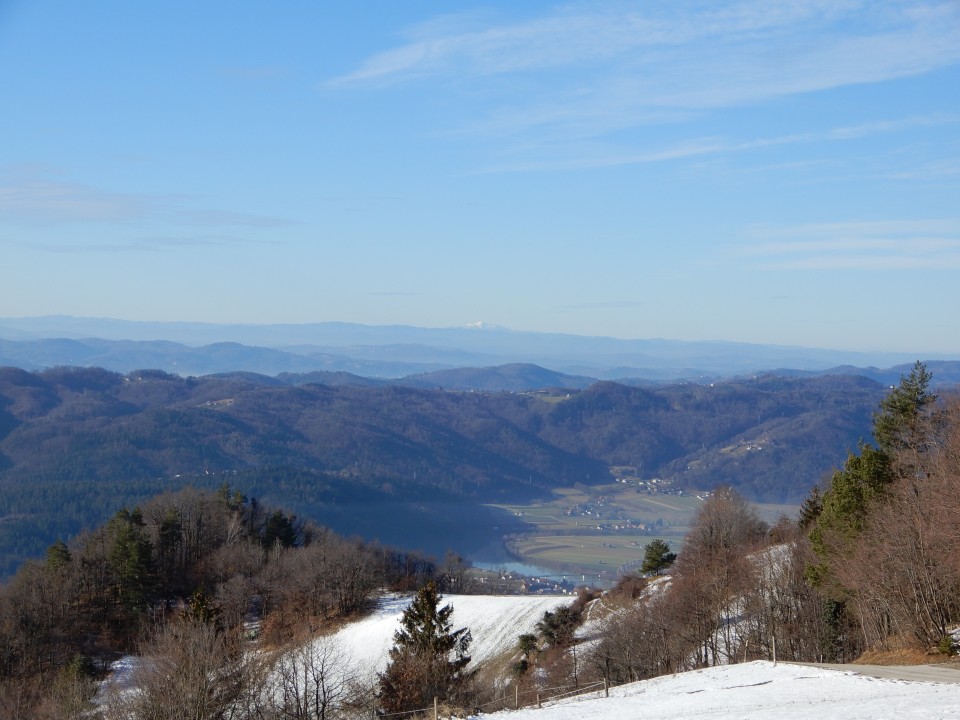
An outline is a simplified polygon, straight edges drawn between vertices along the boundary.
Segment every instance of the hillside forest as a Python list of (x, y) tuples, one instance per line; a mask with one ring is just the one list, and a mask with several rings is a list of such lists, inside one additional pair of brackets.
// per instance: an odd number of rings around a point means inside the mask
[(25, 559), (40, 557), (48, 545), (97, 526), (122, 507), (131, 507), (161, 492), (189, 486), (216, 490), (224, 481), (245, 493), (341, 531), (442, 555), (450, 546), (464, 556), (516, 529), (516, 519), (485, 504), (523, 502), (547, 496), (554, 488), (610, 483), (612, 466), (629, 466), (640, 478), (663, 478), (673, 489), (706, 489), (725, 483), (755, 501), (799, 503), (815, 483), (838, 466), (870, 431), (870, 413), (885, 392), (879, 383), (853, 376), (790, 378), (768, 376), (703, 385), (683, 384), (642, 389), (601, 381), (582, 391), (464, 392), (428, 388), (334, 386), (247, 374), (182, 378), (157, 371), (140, 371), (124, 375), (95, 368), (57, 368), (36, 372), (0, 368), (0, 577), (10, 576)]

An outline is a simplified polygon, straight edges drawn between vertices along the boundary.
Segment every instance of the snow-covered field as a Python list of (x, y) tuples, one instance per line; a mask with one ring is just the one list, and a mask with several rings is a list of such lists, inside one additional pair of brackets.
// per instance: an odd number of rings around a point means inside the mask
[[(611, 689), (609, 698), (598, 693), (546, 704), (544, 708), (494, 714), (503, 720), (581, 720), (600, 717), (606, 720), (675, 720), (679, 718), (713, 720), (773, 719), (778, 720), (835, 720), (960, 718), (960, 683), (923, 682), (883, 679), (856, 674), (856, 665), (839, 670), (759, 661), (745, 664), (723, 666), (656, 678)], [(444, 596), (441, 603), (453, 605), (453, 628), (468, 627), (475, 638), (471, 647), (472, 667), (516, 652), (517, 637), (532, 631), (545, 612), (570, 603), (571, 597), (515, 596)], [(375, 613), (318, 642), (332, 642), (366, 679), (385, 669), (399, 619), (412, 597), (391, 595), (382, 599)], [(133, 658), (119, 664), (112, 682), (122, 690), (129, 690), (131, 674), (140, 660)]]
[(851, 672), (758, 661), (745, 664), (718, 667), (656, 678), (611, 689), (609, 699), (599, 695), (568, 699), (544, 707), (496, 714), (501, 720), (582, 720), (596, 718), (607, 720), (675, 720), (679, 718), (713, 720), (775, 719), (780, 720), (849, 720), (884, 719), (899, 720), (947, 718), (960, 718), (960, 684), (912, 682), (864, 677)]
[[(451, 620), (453, 629), (468, 627), (474, 639), (469, 649), (472, 668), (515, 648), (520, 634), (534, 632), (534, 628), (545, 612), (573, 602), (571, 596), (502, 596), (444, 595), (441, 600), (441, 606), (452, 605), (453, 613)], [(382, 599), (376, 611), (366, 618), (346, 626), (333, 635), (333, 640), (362, 672), (371, 674), (385, 670), (395, 631), (399, 628), (400, 618), (413, 596), (388, 596)]]

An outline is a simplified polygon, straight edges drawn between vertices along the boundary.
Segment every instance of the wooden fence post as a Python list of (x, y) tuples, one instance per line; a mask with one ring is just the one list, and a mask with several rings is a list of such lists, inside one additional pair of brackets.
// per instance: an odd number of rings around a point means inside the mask
[(438, 709), (438, 699), (435, 695), (433, 704), (434, 706), (434, 720), (439, 720)]

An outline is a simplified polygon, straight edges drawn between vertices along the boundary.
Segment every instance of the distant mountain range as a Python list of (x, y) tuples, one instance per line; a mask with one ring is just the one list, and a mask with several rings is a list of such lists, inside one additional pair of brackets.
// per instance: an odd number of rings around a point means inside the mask
[(951, 357), (928, 354), (921, 358), (903, 353), (863, 353), (729, 342), (693, 342), (670, 340), (631, 340), (552, 333), (519, 332), (482, 324), (461, 328), (421, 328), (409, 326), (372, 326), (335, 322), (308, 324), (236, 325), (196, 323), (162, 323), (54, 316), (33, 318), (0, 318), (0, 364), (34, 370), (58, 366), (95, 366), (121, 372), (150, 368), (187, 376), (243, 371), (272, 376), (288, 373), (338, 373), (340, 384), (350, 379), (343, 372), (359, 378), (401, 379), (409, 386), (486, 390), (525, 390), (548, 386), (581, 388), (600, 378), (632, 383), (698, 381), (775, 372), (779, 374), (817, 373), (865, 375), (885, 384), (895, 383), (905, 367), (922, 358), (933, 370), (937, 382), (954, 384), (960, 380)]

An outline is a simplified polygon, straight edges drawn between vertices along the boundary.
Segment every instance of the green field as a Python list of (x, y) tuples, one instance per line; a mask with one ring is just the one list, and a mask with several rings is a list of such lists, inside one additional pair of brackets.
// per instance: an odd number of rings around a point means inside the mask
[[(703, 503), (706, 494), (691, 491), (680, 494), (654, 493), (631, 484), (615, 483), (601, 486), (569, 488), (556, 491), (550, 501), (524, 505), (498, 505), (526, 524), (530, 531), (507, 539), (507, 549), (525, 563), (572, 574), (580, 574), (604, 582), (614, 582), (621, 569), (637, 565), (642, 560), (646, 544), (655, 537), (667, 540), (674, 551), (679, 551), (697, 510)], [(794, 518), (799, 507), (790, 505), (755, 505), (762, 518), (773, 524), (782, 514)]]

